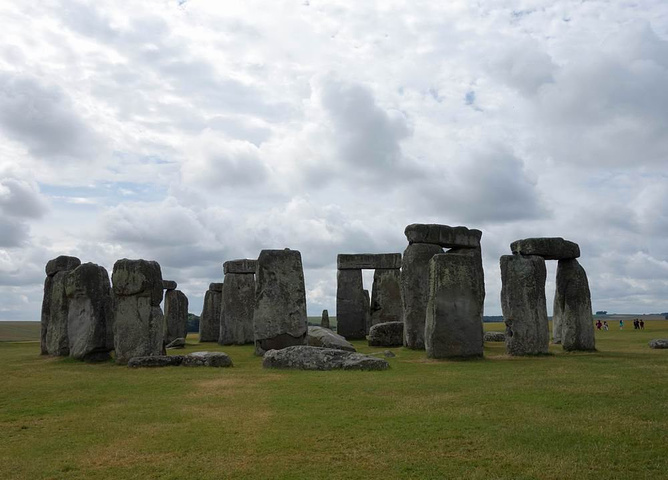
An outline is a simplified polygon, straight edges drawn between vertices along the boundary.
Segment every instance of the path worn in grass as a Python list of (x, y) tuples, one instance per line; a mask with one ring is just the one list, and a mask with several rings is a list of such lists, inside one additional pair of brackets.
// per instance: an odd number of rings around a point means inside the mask
[[(598, 353), (568, 354), (553, 346), (554, 355), (535, 358), (506, 358), (502, 344), (487, 344), (484, 360), (468, 362), (431, 361), (423, 353), (397, 348), (389, 372), (293, 372), (263, 370), (251, 347), (221, 347), (212, 343), (199, 345), (189, 338), (188, 350), (225, 350), (235, 362), (234, 369), (176, 368), (133, 370), (109, 364), (89, 365), (69, 360), (39, 357), (39, 344), (0, 343), (0, 429), (0, 462), (3, 478), (116, 478), (214, 479), (227, 478), (555, 478), (661, 478), (668, 469), (668, 352), (648, 349), (649, 338), (668, 337), (668, 322), (647, 322), (647, 330), (597, 332)], [(361, 352), (383, 351), (354, 342)]]

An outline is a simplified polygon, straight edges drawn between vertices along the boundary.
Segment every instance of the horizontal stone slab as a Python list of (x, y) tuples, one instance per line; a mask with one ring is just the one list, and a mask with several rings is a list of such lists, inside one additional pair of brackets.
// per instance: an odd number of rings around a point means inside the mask
[(218, 292), (222, 292), (223, 287), (223, 283), (210, 283), (209, 288), (209, 290)]
[(54, 259), (48, 261), (45, 268), (46, 274), (47, 276), (51, 276), (55, 275), (58, 271), (67, 271), (72, 270), (80, 265), (81, 261), (77, 257), (61, 255)]
[(177, 282), (169, 280), (164, 280), (162, 281), (163, 289), (168, 290), (175, 290), (177, 287)]
[(534, 255), (542, 257), (547, 260), (561, 260), (578, 258), (580, 255), (580, 250), (578, 244), (564, 239), (560, 237), (543, 237), (539, 238), (530, 238), (517, 240), (511, 243), (510, 247), (513, 254)]
[(224, 274), (233, 273), (250, 274), (254, 274), (256, 269), (257, 260), (249, 259), (238, 259), (224, 262), (223, 267)]
[(364, 253), (366, 254), (339, 254), (337, 257), (337, 269), (342, 270), (373, 269), (401, 269), (401, 253), (372, 254)]
[(329, 371), (330, 370), (364, 370), (368, 371), (379, 370), (385, 370), (389, 368), (389, 364), (386, 360), (358, 353), (328, 348), (309, 346), (291, 346), (280, 350), (270, 350), (265, 353), (262, 364), (264, 368)]
[(178, 366), (182, 364), (184, 356), (180, 355), (156, 355), (154, 356), (143, 356), (130, 358), (127, 364), (128, 368), (149, 368), (173, 366)]
[(433, 224), (411, 224), (406, 227), (404, 232), (410, 244), (417, 243), (425, 243), (438, 245), (442, 247), (449, 248), (461, 247), (468, 248), (479, 248), (482, 234), (481, 230), (472, 229), (462, 226), (451, 227), (447, 225)]

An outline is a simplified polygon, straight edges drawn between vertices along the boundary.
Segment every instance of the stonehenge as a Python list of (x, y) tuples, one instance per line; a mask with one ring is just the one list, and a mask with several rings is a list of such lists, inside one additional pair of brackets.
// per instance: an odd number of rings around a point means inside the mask
[(113, 326), (116, 363), (126, 364), (130, 358), (142, 356), (152, 356), (162, 354), (164, 349), (164, 317), (160, 305), (163, 298), (162, 275), (160, 265), (154, 261), (121, 259), (115, 262), (112, 274), (112, 285), (114, 296), (114, 321)]
[(243, 259), (228, 261), (223, 264), (224, 278), (222, 293), (222, 300), (218, 343), (222, 345), (229, 345), (233, 344), (242, 345), (254, 342), (253, 315), (255, 296), (255, 272), (257, 264), (256, 260)]
[(577, 260), (580, 255), (580, 249), (577, 244), (559, 237), (519, 239), (511, 243), (510, 248), (514, 255), (503, 255), (500, 260), (502, 280), (501, 302), (504, 320), (506, 324), (506, 351), (511, 355), (531, 355), (548, 353), (549, 333), (545, 296), (546, 267), (545, 260), (558, 260), (557, 277), (553, 309), (553, 343), (562, 345), (563, 349), (569, 351), (588, 351), (595, 350), (595, 344), (590, 292), (586, 273)]
[(176, 282), (170, 281), (163, 281), (163, 287), (167, 285), (174, 288), (166, 288), (164, 296), (164, 308), (165, 328), (164, 343), (168, 345), (180, 338), (186, 339), (187, 333), (188, 307), (189, 304), (187, 296), (181, 291), (176, 289)]
[(401, 321), (392, 321), (394, 322), (380, 323), (372, 326), (369, 332), (368, 341), (368, 346), (392, 347), (403, 346), (404, 330), (404, 323)]
[(203, 308), (200, 316), (199, 331), (199, 342), (217, 342), (220, 335), (220, 328), (222, 297), (223, 283), (210, 283), (209, 287), (204, 296)]
[(53, 356), (69, 356), (69, 342), (67, 330), (68, 324), (68, 301), (65, 290), (67, 277), (70, 271), (82, 264), (78, 258), (69, 256), (60, 256), (46, 263), (45, 271), (47, 276), (44, 285), (44, 292), (41, 313), (41, 335), (40, 339), (41, 353)]
[[(337, 333), (348, 339), (364, 339), (372, 323), (384, 321), (403, 321), (403, 309), (401, 305), (400, 284), (401, 253), (388, 253), (386, 254), (338, 254), (337, 259), (337, 296), (336, 300), (337, 318)], [(374, 269), (374, 285), (370, 301), (363, 288), (362, 275), (362, 269)]]
[(348, 342), (345, 338), (324, 327), (313, 326), (309, 326), (308, 329), (307, 345), (312, 346), (337, 349), (355, 352), (356, 350), (353, 345)]
[(301, 254), (295, 250), (286, 249), (282, 250), (262, 250), (257, 260), (255, 297), (253, 317), (255, 351), (257, 355), (262, 355), (268, 350), (284, 348), (297, 345), (305, 345), (307, 341), (308, 324), (307, 320), (305, 286)]
[(330, 329), (330, 324), (328, 311), (329, 310), (325, 309), (322, 311), (321, 320), (321, 327), (324, 328)]
[(265, 354), (262, 362), (264, 368), (308, 370), (326, 371), (331, 370), (386, 370), (389, 366), (388, 361), (368, 355), (335, 349), (307, 346), (292, 346), (279, 350), (270, 350)]

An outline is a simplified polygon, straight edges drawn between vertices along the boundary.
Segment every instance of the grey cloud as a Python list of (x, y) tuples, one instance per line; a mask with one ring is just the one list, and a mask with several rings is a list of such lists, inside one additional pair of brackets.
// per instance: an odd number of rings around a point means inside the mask
[(10, 248), (15, 247), (19, 247), (25, 244), (29, 237), (29, 228), (26, 223), (15, 218), (10, 217), (0, 211), (0, 247), (5, 247)]
[(10, 177), (8, 178), (0, 179), (0, 210), (6, 214), (11, 216), (23, 218), (41, 218), (49, 208), (46, 203), (34, 186), (25, 181)]

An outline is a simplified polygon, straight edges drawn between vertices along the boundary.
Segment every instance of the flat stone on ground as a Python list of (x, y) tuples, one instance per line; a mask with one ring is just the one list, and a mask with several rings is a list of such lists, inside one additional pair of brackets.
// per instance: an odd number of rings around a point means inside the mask
[(143, 356), (130, 358), (127, 363), (127, 366), (131, 368), (142, 368), (146, 367), (148, 368), (157, 367), (178, 366), (182, 364), (184, 356), (180, 355), (157, 355), (153, 356)]
[(648, 343), (650, 348), (655, 349), (668, 349), (668, 338), (664, 339), (654, 339), (652, 340)]
[(484, 342), (504, 342), (505, 340), (505, 333), (503, 332), (485, 332), (483, 338)]
[(307, 339), (309, 347), (310, 346), (329, 348), (337, 349), (347, 351), (355, 352), (356, 350), (353, 345), (348, 342), (343, 336), (337, 334), (326, 328), (315, 326), (308, 326), (308, 335)]
[(178, 349), (185, 348), (186, 344), (186, 342), (185, 338), (177, 338), (165, 346), (166, 349)]
[(405, 234), (410, 244), (417, 243), (425, 243), (437, 245), (447, 248), (454, 248), (458, 247), (471, 248), (479, 248), (482, 232), (476, 229), (472, 229), (462, 226), (451, 227), (447, 225), (433, 224), (410, 224), (405, 229)]
[(376, 324), (371, 326), (368, 337), (368, 346), (391, 347), (403, 346), (404, 330), (404, 323), (400, 321), (395, 321)]
[(385, 370), (389, 368), (389, 364), (386, 360), (367, 355), (339, 350), (309, 346), (292, 346), (279, 350), (271, 350), (265, 353), (263, 360), (263, 368), (329, 371), (330, 370)]
[(530, 255), (536, 255), (542, 257), (546, 260), (561, 260), (578, 258), (580, 255), (580, 250), (578, 244), (564, 239), (560, 237), (541, 237), (539, 238), (530, 238), (517, 240), (511, 243), (510, 247), (513, 254)]
[(364, 253), (362, 254), (339, 254), (337, 257), (337, 267), (339, 270), (358, 269), (401, 269), (401, 253), (372, 254)]
[(198, 366), (219, 367), (229, 367), (233, 366), (231, 359), (225, 352), (211, 352), (203, 351), (201, 352), (195, 352), (184, 356), (182, 364), (183, 366), (192, 367)]

